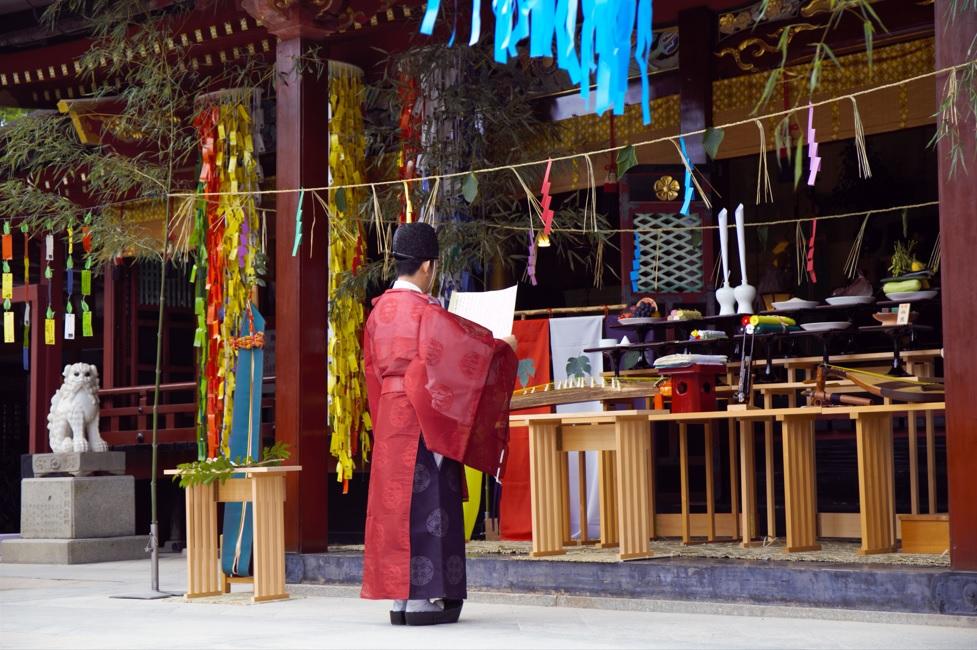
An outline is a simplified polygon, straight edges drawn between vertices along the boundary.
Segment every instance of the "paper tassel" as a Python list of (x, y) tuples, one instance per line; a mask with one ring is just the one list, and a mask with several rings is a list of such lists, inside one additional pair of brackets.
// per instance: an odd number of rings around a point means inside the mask
[(859, 174), (861, 178), (870, 178), (872, 174), (868, 158), (863, 125), (855, 96), (848, 97), (852, 101), (854, 130), (855, 134), (854, 139), (859, 169)]
[(816, 140), (816, 133), (813, 125), (814, 113), (814, 109), (813, 104), (809, 104), (808, 111), (808, 124), (807, 135), (809, 166), (809, 174), (807, 182), (807, 186), (814, 186), (816, 178), (821, 166), (821, 158), (818, 154), (818, 144)]
[(767, 150), (765, 130), (760, 120), (756, 120), (755, 123), (759, 132), (759, 159), (756, 194), (756, 203), (758, 206), (761, 202), (761, 185), (763, 200), (767, 202), (773, 202), (773, 196), (767, 161)]
[(551, 181), (550, 183), (550, 174), (552, 166), (552, 160), (548, 160), (542, 183), (540, 204), (541, 208), (541, 212), (540, 216), (543, 224), (543, 231), (542, 236), (547, 239), (551, 233), (552, 223), (554, 216), (554, 212), (551, 207), (552, 197), (550, 194)]

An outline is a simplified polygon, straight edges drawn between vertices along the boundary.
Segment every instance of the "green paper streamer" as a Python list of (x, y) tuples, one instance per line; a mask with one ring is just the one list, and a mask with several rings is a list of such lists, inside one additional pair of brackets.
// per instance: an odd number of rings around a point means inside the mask
[(708, 127), (703, 137), (703, 148), (710, 159), (715, 159), (719, 148), (724, 138), (724, 129)]
[(91, 270), (81, 270), (81, 295), (87, 296), (91, 294)]
[(627, 171), (638, 164), (636, 153), (633, 145), (628, 145), (626, 148), (618, 152), (617, 159), (617, 176), (619, 180)]
[(465, 200), (471, 205), (477, 196), (478, 190), (478, 183), (477, 178), (474, 173), (469, 173), (464, 182), (462, 190)]
[(82, 315), (82, 332), (84, 337), (89, 337), (93, 336), (92, 319), (92, 313), (89, 311), (85, 311)]

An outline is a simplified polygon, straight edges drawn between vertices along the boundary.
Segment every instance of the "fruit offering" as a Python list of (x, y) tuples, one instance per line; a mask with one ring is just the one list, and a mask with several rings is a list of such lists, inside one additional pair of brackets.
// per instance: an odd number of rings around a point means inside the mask
[(619, 318), (625, 319), (632, 318), (652, 318), (659, 317), (658, 307), (656, 302), (651, 297), (643, 297), (630, 307), (621, 312)]

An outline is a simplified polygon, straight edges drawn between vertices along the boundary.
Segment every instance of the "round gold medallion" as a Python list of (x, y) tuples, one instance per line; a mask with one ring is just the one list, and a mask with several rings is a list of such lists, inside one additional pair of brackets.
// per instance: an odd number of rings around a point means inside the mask
[(677, 180), (668, 175), (664, 175), (654, 183), (654, 188), (657, 198), (662, 201), (674, 201), (678, 196), (680, 186)]

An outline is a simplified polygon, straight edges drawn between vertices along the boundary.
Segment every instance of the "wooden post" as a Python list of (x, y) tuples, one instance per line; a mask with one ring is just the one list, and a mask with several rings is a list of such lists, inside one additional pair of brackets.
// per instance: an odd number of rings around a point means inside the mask
[[(297, 256), (292, 255), (299, 192), (292, 191), (276, 194), (275, 301), (275, 437), (290, 446), (290, 463), (303, 466), (303, 471), (288, 474), (286, 489), (289, 496), (285, 506), (286, 551), (321, 552), (327, 550), (329, 469), (332, 465), (327, 427), (327, 366), (326, 347), (328, 272), (328, 221), (312, 195), (306, 193), (303, 208), (304, 236)], [(313, 14), (300, 3), (289, 3), (285, 9), (270, 0), (245, 0), (243, 7), (278, 38), (275, 75), (277, 107), (276, 184), (281, 190), (328, 186), (328, 76), (302, 60), (325, 34), (315, 25)]]
[(531, 556), (541, 556), (563, 554), (561, 502), (559, 487), (561, 458), (557, 448), (558, 424), (550, 422), (529, 422), (530, 481), (531, 485), (532, 545)]
[(714, 471), (714, 426), (712, 422), (707, 422), (704, 426), (705, 432), (704, 459), (706, 483), (706, 504), (707, 526), (707, 540), (711, 542), (715, 541), (716, 535), (715, 508)]
[[(972, 299), (943, 300), (942, 315), (945, 356), (947, 466), (949, 497), (951, 567), (957, 570), (977, 570), (977, 485), (973, 473), (977, 460), (977, 400), (973, 400), (973, 370), (977, 365), (977, 346), (972, 345), (972, 324), (977, 318), (977, 302)], [(960, 119), (957, 129), (961, 159), (953, 176), (950, 171), (951, 149), (946, 137), (938, 145), (940, 218), (942, 248), (941, 283), (946, 296), (973, 296), (973, 254), (977, 247), (977, 222), (974, 218), (974, 207), (977, 203), (977, 129), (973, 114), (966, 110), (967, 92), (962, 88), (958, 98), (957, 111)], [(973, 57), (968, 51), (977, 32), (977, 12), (963, 9), (952, 15), (953, 0), (936, 0), (934, 7), (937, 69), (959, 64)], [(936, 77), (937, 107), (944, 101), (947, 74)]]
[(680, 466), (680, 493), (682, 522), (682, 540), (684, 544), (689, 544), (691, 540), (689, 493), (688, 458), (687, 425), (683, 423), (678, 424), (679, 430), (680, 456), (679, 460)]
[(860, 554), (888, 553), (895, 551), (895, 533), (894, 529), (895, 509), (892, 491), (893, 461), (891, 415), (885, 413), (856, 415), (856, 438), (857, 444), (861, 537)]
[(794, 552), (820, 550), (821, 546), (817, 542), (817, 522), (814, 415), (793, 415), (784, 417), (782, 434), (783, 442), (786, 533), (786, 552)]
[(742, 537), (741, 546), (745, 548), (758, 544), (752, 541), (756, 534), (756, 519), (757, 515), (756, 506), (754, 429), (752, 420), (739, 420), (742, 503), (742, 516), (741, 529)]

